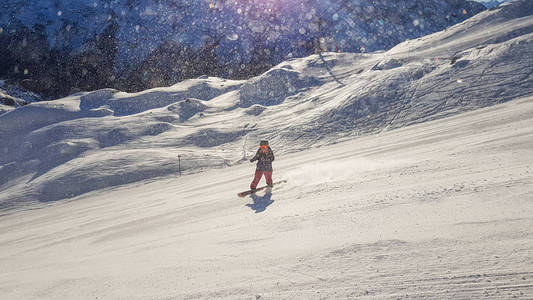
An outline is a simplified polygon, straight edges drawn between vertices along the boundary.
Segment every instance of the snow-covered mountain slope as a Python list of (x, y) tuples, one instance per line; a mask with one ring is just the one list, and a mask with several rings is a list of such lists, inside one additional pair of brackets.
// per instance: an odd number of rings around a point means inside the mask
[(67, 95), (72, 89), (91, 90), (104, 87), (126, 88), (130, 91), (170, 85), (184, 79), (192, 78), (205, 74), (227, 78), (248, 78), (266, 70), (288, 58), (308, 56), (318, 49), (330, 51), (361, 52), (388, 49), (406, 39), (418, 37), (441, 30), (475, 15), (485, 8), (479, 3), (461, 0), (406, 0), (402, 1), (368, 0), (349, 1), (345, 0), (235, 1), (146, 0), (40, 1), (5, 0), (0, 3), (0, 43), (7, 46), (0, 48), (0, 76), (27, 79), (25, 84), (48, 95)]
[[(458, 115), (288, 155), (277, 155), (274, 179), (288, 179), (288, 183), (274, 189), (272, 194), (260, 194), (250, 198), (239, 198), (235, 195), (249, 184), (254, 168), (250, 163), (202, 173), (96, 191), (65, 202), (58, 202), (0, 216), (0, 293), (4, 299), (350, 299), (511, 299), (530, 299), (533, 295), (533, 200), (533, 98), (529, 97)], [(130, 159), (139, 166), (145, 165), (149, 153), (138, 151), (138, 155), (115, 159)], [(88, 155), (85, 159), (87, 167), (98, 162)]]
[(274, 149), (282, 154), (335, 143), (365, 134), (377, 133), (455, 114), (531, 95), (533, 91), (532, 68), (533, 20), (531, 16), (533, 1), (522, 0), (513, 2), (494, 10), (484, 12), (469, 20), (440, 33), (401, 44), (387, 52), (367, 54), (348, 54), (328, 53), (286, 61), (262, 75), (247, 81), (234, 81), (215, 78), (203, 78), (185, 81), (170, 87), (130, 94), (109, 89), (76, 94), (66, 98), (49, 102), (33, 103), (0, 116), (1, 153), (0, 160), (1, 206), (23, 205), (29, 202), (58, 200), (106, 187), (177, 173), (179, 168), (186, 173), (197, 172), (205, 168), (221, 167), (241, 162), (255, 150), (259, 139), (269, 139)]

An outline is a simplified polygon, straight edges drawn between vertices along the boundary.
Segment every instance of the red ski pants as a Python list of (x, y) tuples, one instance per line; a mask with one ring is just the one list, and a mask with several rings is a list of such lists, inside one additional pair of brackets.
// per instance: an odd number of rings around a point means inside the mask
[(272, 185), (272, 172), (265, 172), (257, 170), (255, 172), (255, 176), (250, 186), (250, 189), (255, 189), (263, 175), (264, 175), (267, 183), (267, 185)]

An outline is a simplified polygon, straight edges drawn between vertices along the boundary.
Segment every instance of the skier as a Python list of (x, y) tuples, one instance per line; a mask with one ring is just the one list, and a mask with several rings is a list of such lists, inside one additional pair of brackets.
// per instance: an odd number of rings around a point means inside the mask
[(251, 162), (258, 161), (255, 173), (255, 176), (250, 186), (251, 191), (255, 191), (260, 180), (263, 175), (265, 176), (267, 184), (271, 188), (273, 184), (272, 177), (273, 168), (272, 170), (272, 162), (275, 158), (272, 150), (269, 146), (268, 141), (262, 140), (260, 143), (260, 147), (257, 151), (255, 155), (250, 161)]

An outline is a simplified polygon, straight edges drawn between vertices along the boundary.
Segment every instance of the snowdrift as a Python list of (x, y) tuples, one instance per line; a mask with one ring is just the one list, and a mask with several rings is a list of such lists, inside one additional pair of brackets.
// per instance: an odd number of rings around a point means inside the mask
[[(60, 200), (93, 190), (178, 173), (178, 167), (185, 173), (240, 163), (256, 149), (258, 139), (269, 139), (274, 150), (281, 154), (334, 143), (366, 134), (381, 132), (488, 106), (533, 94), (532, 68), (533, 28), (531, 1), (513, 2), (483, 13), (444, 31), (419, 39), (402, 43), (389, 51), (368, 54), (328, 53), (286, 61), (262, 75), (247, 81), (234, 81), (215, 78), (202, 78), (186, 81), (167, 88), (159, 88), (131, 94), (109, 89), (77, 94), (55, 101), (34, 103), (0, 114), (0, 203), (4, 208), (33, 202)], [(181, 158), (181, 166), (176, 162), (179, 154)]]

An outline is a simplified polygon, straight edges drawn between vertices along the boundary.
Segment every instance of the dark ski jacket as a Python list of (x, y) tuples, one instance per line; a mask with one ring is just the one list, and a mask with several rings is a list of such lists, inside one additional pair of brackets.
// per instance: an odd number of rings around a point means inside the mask
[(272, 166), (272, 162), (275, 159), (274, 154), (271, 148), (267, 146), (267, 152), (265, 153), (260, 150), (262, 149), (258, 149), (255, 155), (250, 161), (251, 162), (258, 161), (256, 170), (264, 172), (271, 172), (273, 171)]

